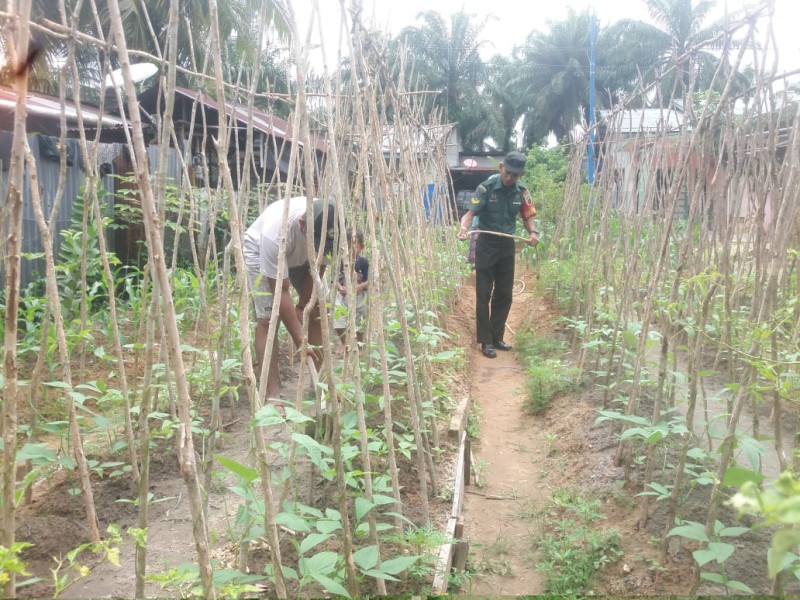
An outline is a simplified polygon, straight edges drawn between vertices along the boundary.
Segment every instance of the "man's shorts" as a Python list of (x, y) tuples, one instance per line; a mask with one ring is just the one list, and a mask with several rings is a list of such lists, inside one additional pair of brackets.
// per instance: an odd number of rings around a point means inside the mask
[[(274, 297), (269, 285), (268, 279), (265, 275), (261, 273), (257, 265), (247, 261), (247, 271), (249, 287), (253, 300), (256, 319), (270, 319)], [(295, 289), (299, 291), (305, 278), (309, 271), (309, 263), (307, 262), (299, 267), (291, 267), (289, 270), (289, 278), (290, 282)]]

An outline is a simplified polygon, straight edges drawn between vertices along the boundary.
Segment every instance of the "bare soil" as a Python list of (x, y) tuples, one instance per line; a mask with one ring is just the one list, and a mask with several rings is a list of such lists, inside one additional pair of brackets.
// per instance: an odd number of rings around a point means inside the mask
[[(579, 490), (584, 497), (601, 499), (600, 511), (606, 518), (597, 527), (615, 529), (620, 533), (622, 555), (617, 562), (605, 567), (596, 575), (591, 593), (610, 596), (687, 595), (694, 574), (692, 553), (698, 547), (674, 537), (670, 543), (667, 564), (659, 567), (657, 542), (665, 531), (665, 505), (651, 501), (646, 531), (640, 531), (638, 498), (643, 474), (634, 467), (627, 483), (622, 468), (613, 466), (618, 443), (609, 423), (594, 424), (602, 404), (601, 395), (588, 389), (556, 398), (546, 411), (533, 415), (524, 409), (526, 375), (516, 352), (498, 353), (496, 360), (483, 357), (474, 341), (474, 278), (464, 287), (460, 312), (473, 329), (465, 332), (465, 346), (470, 348), (471, 394), (479, 424), (479, 437), (471, 444), (478, 486), (469, 487), (464, 506), (465, 537), (470, 543), (469, 569), (473, 572), (461, 592), (478, 595), (535, 595), (545, 593), (541, 573), (535, 568), (541, 554), (532, 539), (538, 528), (548, 525), (539, 515), (545, 502), (555, 489)], [(514, 331), (533, 330), (542, 335), (559, 336), (555, 313), (537, 288), (535, 274), (518, 269), (517, 275), (525, 284), (522, 292), (514, 296), (506, 341), (514, 345)], [(758, 594), (770, 593), (765, 557), (773, 532), (762, 527), (735, 540), (736, 551), (726, 563), (728, 576), (748, 584)], [(697, 488), (691, 493), (681, 511), (684, 519), (705, 522), (710, 488)], [(727, 525), (741, 524), (733, 510), (724, 505), (717, 517)], [(697, 594), (725, 594), (724, 588), (702, 580)]]
[[(557, 398), (547, 410), (534, 416), (524, 410), (526, 375), (516, 352), (500, 352), (495, 360), (483, 357), (474, 341), (474, 281), (465, 280), (453, 313), (443, 318), (453, 345), (467, 350), (463, 371), (440, 375), (449, 379), (453, 398), (471, 395), (479, 433), (473, 444), (473, 476), (464, 503), (465, 537), (470, 543), (469, 578), (459, 592), (477, 595), (532, 595), (544, 593), (542, 576), (536, 568), (539, 556), (531, 535), (543, 524), (536, 513), (556, 488), (573, 488), (602, 501), (603, 526), (619, 530), (623, 556), (600, 573), (592, 586), (594, 594), (621, 595), (686, 595), (693, 567), (690, 545), (671, 544), (668, 564), (656, 569), (657, 549), (650, 540), (661, 536), (665, 526), (662, 506), (654, 504), (646, 532), (637, 530), (637, 471), (624, 486), (622, 469), (612, 465), (617, 440), (609, 425), (594, 425), (601, 398), (587, 390)], [(23, 597), (45, 597), (54, 595), (50, 570), (70, 550), (88, 540), (81, 497), (69, 493), (76, 483), (63, 471), (36, 485), (33, 503), (19, 509), (17, 539), (35, 544), (22, 555), (32, 575), (46, 580), (20, 590)], [(148, 572), (153, 574), (196, 559), (189, 509), (173, 446), (163, 443), (155, 449), (151, 471), (151, 489), (157, 502), (150, 509)], [(104, 562), (61, 593), (66, 598), (134, 597), (133, 544), (127, 536), (120, 555), (120, 568)], [(515, 332), (533, 328), (558, 337), (554, 313), (537, 288), (535, 273), (517, 270), (525, 288), (514, 297), (506, 341), (514, 345)], [(236, 566), (236, 548), (227, 537), (240, 503), (228, 490), (230, 477), (209, 489), (209, 523), (216, 558), (226, 567)], [(771, 534), (761, 529), (738, 541), (737, 551), (727, 563), (731, 576), (750, 585), (756, 593), (769, 593), (765, 556)], [(118, 500), (136, 497), (125, 478), (96, 477), (94, 492), (102, 532), (112, 522), (125, 529), (136, 526), (137, 507)], [(243, 463), (247, 462), (249, 405), (245, 397), (223, 408), (229, 426), (217, 452)], [(402, 471), (407, 516), (418, 518), (418, 489), (412, 464)], [(444, 492), (453, 481), (453, 448), (446, 444), (436, 463), (438, 488)], [(308, 468), (299, 464), (301, 493), (312, 499), (332, 492), (308, 475)], [(684, 507), (684, 518), (702, 520), (708, 499), (698, 490)], [(450, 508), (443, 492), (431, 501), (432, 521), (441, 529)], [(255, 545), (251, 557), (252, 569), (258, 569), (269, 559), (264, 545)], [(297, 373), (284, 364), (285, 393), (291, 398), (297, 384)], [(148, 583), (147, 597), (174, 597), (176, 592)], [(277, 425), (269, 430), (270, 438), (287, 440), (292, 431)], [(705, 583), (699, 593), (720, 595), (724, 590)], [(285, 464), (277, 454), (273, 456), (273, 472), (276, 476)], [(723, 510), (720, 518), (731, 525), (736, 516)], [(302, 594), (320, 596), (324, 590), (308, 588)], [(286, 533), (284, 537), (287, 553), (292, 550)], [(269, 585), (264, 593), (274, 595)]]

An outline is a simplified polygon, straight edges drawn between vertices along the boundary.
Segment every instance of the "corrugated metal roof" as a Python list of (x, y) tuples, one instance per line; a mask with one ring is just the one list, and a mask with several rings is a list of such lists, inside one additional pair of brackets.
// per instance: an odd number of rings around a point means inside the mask
[[(261, 110), (254, 107), (252, 111), (252, 124), (254, 129), (271, 136), (288, 141), (293, 141), (293, 133), (291, 125), (286, 121), (274, 115)], [(198, 101), (210, 108), (219, 112), (219, 107), (216, 101), (199, 90), (191, 90), (184, 88), (176, 87), (176, 92), (193, 101)], [(248, 107), (244, 105), (225, 100), (225, 113), (243, 123), (248, 123)], [(312, 135), (316, 150), (324, 152), (328, 149), (325, 140)], [(304, 143), (300, 140), (294, 140), (301, 148)]]
[[(46, 133), (58, 135), (62, 111), (62, 104), (59, 98), (33, 92), (29, 92), (26, 100), (27, 119), (34, 127), (28, 127), (29, 131), (41, 130)], [(17, 97), (16, 91), (10, 88), (0, 87), (0, 130), (13, 131)], [(100, 125), (105, 128), (124, 128), (124, 122), (119, 118), (105, 114), (101, 116), (97, 108), (82, 103), (80, 113), (85, 125), (93, 127)], [(66, 100), (63, 105), (63, 109), (68, 126), (78, 124), (78, 112), (75, 104)]]
[(455, 124), (443, 124), (439, 125), (426, 125), (413, 128), (409, 127), (403, 132), (397, 132), (394, 126), (385, 126), (382, 138), (382, 150), (385, 156), (392, 152), (399, 152), (401, 143), (405, 143), (420, 152), (429, 152), (441, 148), (454, 128)]
[(646, 108), (644, 109), (631, 109), (620, 111), (605, 111), (601, 113), (609, 122), (609, 128), (613, 131), (625, 134), (679, 131), (683, 126), (683, 112), (677, 109)]

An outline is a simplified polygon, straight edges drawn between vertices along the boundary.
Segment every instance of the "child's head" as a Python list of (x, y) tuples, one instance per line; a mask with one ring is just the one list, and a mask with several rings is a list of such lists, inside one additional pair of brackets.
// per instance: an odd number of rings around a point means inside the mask
[(365, 248), (363, 232), (359, 229), (349, 231), (350, 249), (352, 256), (358, 256)]

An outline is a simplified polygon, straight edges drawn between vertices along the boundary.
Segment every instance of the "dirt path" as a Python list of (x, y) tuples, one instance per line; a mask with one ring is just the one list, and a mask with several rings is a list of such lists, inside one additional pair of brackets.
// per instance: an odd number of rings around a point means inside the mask
[[(468, 488), (464, 506), (465, 534), (470, 543), (470, 567), (478, 574), (466, 584), (464, 592), (477, 595), (528, 595), (542, 593), (541, 575), (536, 571), (530, 540), (530, 523), (523, 518), (543, 503), (543, 474), (538, 458), (543, 449), (534, 418), (524, 412), (523, 405), (525, 394), (525, 374), (516, 352), (499, 352), (496, 360), (482, 357), (478, 345), (473, 343), (470, 347), (471, 394), (473, 411), (479, 420), (479, 436), (473, 443), (474, 485)], [(524, 315), (534, 307), (535, 299), (530, 284), (515, 296), (508, 322), (509, 329), (516, 331)], [(471, 318), (470, 341), (474, 339), (474, 277), (462, 288), (463, 319)], [(514, 335), (507, 331), (506, 341), (514, 345)]]

